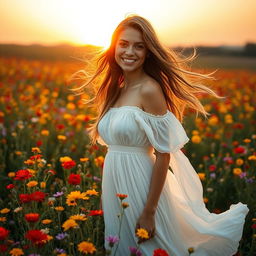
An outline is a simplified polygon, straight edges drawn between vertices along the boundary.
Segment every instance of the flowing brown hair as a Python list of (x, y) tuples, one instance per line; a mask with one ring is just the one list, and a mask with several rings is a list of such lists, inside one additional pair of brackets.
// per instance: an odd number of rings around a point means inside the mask
[[(124, 79), (122, 70), (115, 61), (115, 51), (116, 43), (121, 32), (127, 27), (131, 27), (141, 32), (144, 42), (149, 54), (145, 60), (143, 68), (146, 73), (158, 82), (162, 89), (169, 110), (182, 122), (184, 109), (187, 106), (195, 110), (197, 114), (200, 113), (206, 117), (208, 114), (198, 98), (198, 94), (205, 93), (220, 98), (214, 91), (199, 82), (204, 79), (212, 79), (212, 73), (208, 74), (202, 74), (190, 71), (187, 64), (196, 57), (195, 48), (192, 56), (186, 58), (180, 56), (172, 50), (164, 47), (160, 42), (151, 24), (145, 18), (135, 15), (127, 17), (118, 25), (113, 34), (110, 46), (97, 57), (97, 67), (95, 72), (92, 77), (79, 87), (71, 89), (75, 93), (80, 94), (100, 77), (103, 79), (98, 83), (96, 94), (91, 100), (87, 101), (98, 110), (98, 114), (93, 125), (89, 129), (90, 135), (94, 144), (98, 136), (98, 124), (100, 120), (104, 115), (116, 102), (120, 94), (121, 90), (120, 86)], [(86, 77), (86, 73), (83, 69), (75, 73), (75, 75), (82, 73)]]

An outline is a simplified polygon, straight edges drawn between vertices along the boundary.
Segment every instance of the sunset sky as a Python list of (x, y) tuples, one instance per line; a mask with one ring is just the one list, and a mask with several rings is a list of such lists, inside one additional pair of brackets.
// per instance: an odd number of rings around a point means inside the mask
[(130, 0), (128, 1), (116, 0), (5, 0), (0, 0), (0, 14), (1, 18), (0, 35), (0, 43), (11, 43), (30, 44), (34, 43), (47, 44), (69, 43), (76, 44), (93, 44), (103, 46), (107, 46), (113, 31), (117, 24), (127, 15), (132, 13), (140, 15), (148, 19), (154, 27), (163, 43), (170, 46), (203, 45), (242, 45), (248, 42), (256, 42), (256, 0), (145, 0)]

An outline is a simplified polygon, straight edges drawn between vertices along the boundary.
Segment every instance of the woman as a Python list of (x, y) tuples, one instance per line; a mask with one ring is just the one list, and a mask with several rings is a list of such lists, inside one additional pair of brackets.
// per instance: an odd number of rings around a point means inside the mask
[[(142, 17), (136, 16), (130, 16), (121, 22), (113, 33), (111, 45), (100, 57), (97, 70), (91, 81), (78, 89), (82, 89), (96, 79), (99, 75), (104, 74), (103, 78), (94, 100), (99, 110), (99, 115), (92, 130), (92, 140), (108, 146), (108, 152), (105, 158), (102, 185), (102, 203), (104, 212), (105, 228), (105, 236), (118, 235), (119, 229), (119, 220), (117, 216), (120, 212), (120, 202), (116, 194), (126, 194), (129, 207), (125, 209), (118, 247), (116, 254), (121, 256), (130, 255), (128, 247), (137, 245), (136, 229), (141, 228), (147, 229), (150, 239), (139, 241), (143, 255), (152, 255), (154, 249), (161, 248), (167, 251), (171, 255), (181, 256), (188, 255), (188, 248), (193, 247), (195, 251), (193, 255), (200, 256), (216, 256), (233, 255), (237, 250), (242, 233), (244, 220), (248, 210), (247, 206), (241, 203), (231, 206), (229, 210), (220, 214), (209, 213), (204, 204), (202, 185), (197, 174), (186, 157), (180, 149), (189, 140), (182, 126), (178, 120), (182, 120), (184, 107), (188, 106), (206, 116), (207, 114), (195, 94), (206, 93), (218, 97), (212, 90), (198, 83), (199, 79), (208, 78), (208, 76), (190, 72), (183, 68), (185, 61), (181, 61), (176, 55), (163, 47), (160, 43), (150, 23)], [(169, 165), (172, 171), (168, 171)]]

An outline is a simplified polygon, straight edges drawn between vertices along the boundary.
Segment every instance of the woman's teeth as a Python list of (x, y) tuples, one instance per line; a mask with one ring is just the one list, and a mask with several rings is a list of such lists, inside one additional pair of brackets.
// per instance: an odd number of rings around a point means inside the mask
[(136, 61), (132, 59), (131, 59), (123, 59), (123, 61), (127, 63), (132, 63)]

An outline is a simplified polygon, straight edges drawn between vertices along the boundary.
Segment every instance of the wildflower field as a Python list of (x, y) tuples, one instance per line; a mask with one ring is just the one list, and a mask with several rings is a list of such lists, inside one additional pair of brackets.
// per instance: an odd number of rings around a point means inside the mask
[[(103, 213), (100, 204), (102, 170), (106, 148), (99, 145), (90, 145), (87, 128), (95, 114), (84, 105), (82, 101), (87, 95), (76, 97), (69, 92), (66, 82), (70, 75), (80, 67), (77, 63), (54, 61), (45, 61), (10, 58), (0, 58), (0, 169), (0, 255), (49, 255), (97, 255), (114, 254), (120, 238), (115, 234), (111, 237), (104, 237)], [(188, 111), (183, 124), (191, 141), (183, 149), (197, 171), (204, 187), (204, 201), (211, 212), (220, 213), (228, 209), (230, 205), (240, 201), (248, 205), (250, 210), (246, 218), (243, 235), (237, 255), (256, 255), (256, 202), (255, 198), (256, 186), (256, 115), (255, 110), (256, 72), (242, 70), (220, 70), (215, 74), (216, 80), (211, 82), (213, 88), (226, 99), (218, 100), (201, 96), (202, 103), (211, 114), (207, 120)], [(125, 212), (125, 208), (130, 207), (129, 196), (117, 194), (117, 198), (120, 202), (120, 221)], [(153, 256), (168, 255), (163, 248), (156, 248)], [(130, 255), (140, 255), (139, 248), (130, 248)], [(138, 230), (138, 239), (148, 237), (144, 230)], [(110, 250), (104, 251), (104, 242), (106, 238)], [(188, 248), (188, 253), (193, 255), (193, 248)]]

